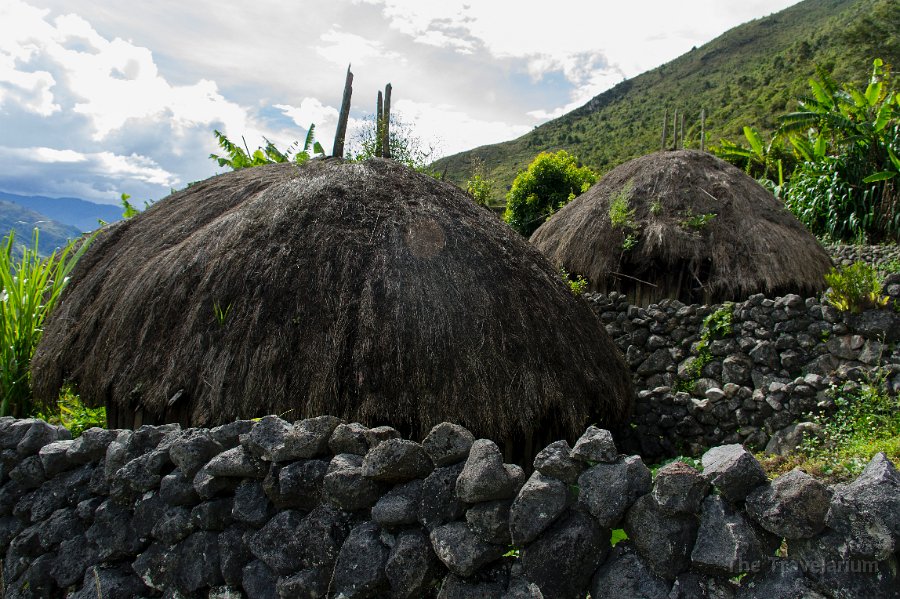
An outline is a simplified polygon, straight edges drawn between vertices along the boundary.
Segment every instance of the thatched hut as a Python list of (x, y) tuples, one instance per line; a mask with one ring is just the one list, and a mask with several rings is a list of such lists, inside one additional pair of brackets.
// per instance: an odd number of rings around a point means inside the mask
[(591, 290), (602, 292), (617, 291), (625, 293), (633, 304), (644, 306), (671, 297), (687, 303), (713, 303), (742, 299), (755, 293), (812, 295), (826, 288), (823, 276), (830, 269), (832, 261), (813, 235), (767, 190), (741, 170), (705, 152), (691, 150), (653, 153), (625, 163), (610, 171), (597, 184), (556, 213), (532, 235), (531, 242), (555, 264), (587, 278)]
[(480, 435), (522, 444), (579, 435), (590, 422), (613, 427), (627, 417), (633, 396), (627, 367), (586, 302), (573, 296), (541, 254), (457, 188), (383, 159), (352, 163), (331, 159), (247, 169), (214, 177), (164, 199), (139, 216), (102, 230), (73, 273), (71, 284), (49, 320), (32, 365), (36, 398), (53, 402), (63, 384), (71, 380), (89, 405), (106, 405), (111, 427), (166, 422), (203, 426), (274, 413), (292, 420), (326, 413), (372, 426), (388, 424), (413, 437), (422, 437), (436, 422), (456, 421)]

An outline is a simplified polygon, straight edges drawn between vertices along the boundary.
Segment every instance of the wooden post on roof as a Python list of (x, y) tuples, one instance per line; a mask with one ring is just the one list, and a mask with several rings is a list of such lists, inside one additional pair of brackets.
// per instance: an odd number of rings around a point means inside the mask
[(384, 158), (391, 159), (390, 138), (390, 111), (392, 86), (389, 82), (385, 87), (384, 100), (383, 124), (382, 128), (383, 134), (382, 145)]
[(679, 145), (678, 143), (679, 149), (684, 149), (684, 112), (680, 116)]
[(667, 131), (668, 114), (668, 110), (666, 107), (664, 114), (662, 131), (661, 142), (661, 151), (664, 151), (666, 149)]
[(705, 151), (705, 109), (701, 109), (701, 128), (700, 143), (700, 147), (701, 151)]
[(380, 90), (377, 95), (375, 125), (375, 146), (374, 157), (383, 157), (383, 100), (382, 93)]
[(333, 149), (332, 156), (342, 158), (344, 153), (344, 144), (349, 115), (351, 100), (353, 75), (350, 69), (350, 65), (348, 65), (342, 101)]
[(677, 139), (678, 135), (677, 130), (678, 115), (678, 111), (676, 109), (673, 114), (673, 120), (672, 129), (673, 139), (672, 150), (677, 149)]

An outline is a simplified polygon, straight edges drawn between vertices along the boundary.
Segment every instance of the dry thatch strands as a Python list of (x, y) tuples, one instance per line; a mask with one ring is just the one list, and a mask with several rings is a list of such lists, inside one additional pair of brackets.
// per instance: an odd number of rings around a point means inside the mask
[(373, 426), (387, 424), (418, 438), (439, 421), (460, 422), (479, 436), (539, 444), (545, 439), (576, 438), (591, 422), (610, 428), (626, 419), (633, 394), (627, 367), (586, 302), (572, 296), (551, 265), (537, 251), (459, 189), (385, 160), (351, 163), (330, 159), (246, 169), (211, 178), (160, 201), (140, 216), (105, 228), (77, 267), (66, 294), (49, 321), (33, 364), (34, 389), (40, 401), (54, 401), (63, 382), (73, 380), (86, 403), (108, 406), (111, 426), (178, 421), (203, 426), (274, 413), (291, 420), (327, 413)]
[(559, 211), (533, 234), (530, 240), (554, 263), (571, 273), (585, 275), (594, 291), (619, 291), (627, 294), (631, 303), (645, 306), (664, 298), (675, 298), (687, 303), (714, 303), (745, 298), (759, 292), (772, 296), (788, 293), (810, 295), (825, 289), (824, 274), (830, 270), (831, 260), (818, 242), (790, 212), (768, 191), (739, 169), (709, 154), (694, 150), (655, 153), (627, 162), (609, 172), (600, 182)]

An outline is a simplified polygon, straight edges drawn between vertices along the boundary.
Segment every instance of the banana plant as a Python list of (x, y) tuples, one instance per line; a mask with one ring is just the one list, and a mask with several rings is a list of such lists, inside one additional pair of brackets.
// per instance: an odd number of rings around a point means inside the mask
[(283, 151), (279, 150), (274, 143), (264, 137), (266, 145), (251, 152), (243, 136), (244, 147), (242, 148), (233, 142), (224, 134), (214, 129), (214, 135), (219, 146), (225, 151), (226, 155), (222, 156), (212, 153), (208, 157), (216, 161), (220, 167), (228, 167), (235, 170), (268, 164), (291, 162), (301, 164), (314, 156), (325, 156), (325, 151), (319, 142), (315, 140), (315, 125), (311, 123), (301, 149), (297, 152), (300, 142), (296, 141)]

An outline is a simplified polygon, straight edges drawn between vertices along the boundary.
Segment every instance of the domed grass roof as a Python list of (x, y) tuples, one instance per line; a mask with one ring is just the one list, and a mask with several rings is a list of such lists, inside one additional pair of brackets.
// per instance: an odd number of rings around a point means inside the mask
[(561, 282), (552, 266), (531, 246), (457, 188), (380, 158), (357, 164), (331, 159), (246, 169), (214, 177), (164, 199), (139, 216), (103, 229), (77, 266), (68, 289), (49, 320), (32, 365), (36, 398), (52, 403), (64, 382), (73, 381), (85, 402), (109, 407), (111, 426), (177, 421), (201, 427), (273, 413), (292, 420), (328, 413), (372, 426), (389, 424), (412, 436), (423, 436), (436, 422), (454, 421), (492, 439), (526, 438), (537, 431), (575, 439), (590, 422), (612, 427), (628, 416), (633, 394), (627, 367), (590, 308)]
[(707, 153), (693, 150), (653, 153), (622, 164), (605, 175), (596, 185), (558, 211), (532, 235), (531, 242), (553, 263), (588, 279), (591, 290), (625, 292), (633, 304), (646, 305), (667, 297), (687, 302), (716, 303), (744, 298), (755, 293), (812, 295), (825, 288), (824, 275), (832, 267), (830, 258), (815, 238), (772, 194), (739, 169)]

